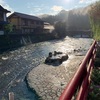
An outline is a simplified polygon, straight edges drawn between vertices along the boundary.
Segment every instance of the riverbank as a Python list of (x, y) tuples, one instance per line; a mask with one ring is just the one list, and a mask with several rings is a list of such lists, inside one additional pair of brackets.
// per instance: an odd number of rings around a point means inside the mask
[(68, 60), (62, 63), (62, 64), (58, 66), (54, 66), (50, 65), (42, 64), (38, 66), (32, 70), (31, 70), (27, 76), (27, 81), (30, 88), (33, 89), (34, 92), (34, 89), (39, 96), (40, 98), (40, 100), (58, 100), (59, 97), (69, 81), (72, 77), (78, 68), (80, 63), (81, 63), (84, 56), (77, 56), (73, 55), (75, 56), (70, 55)]
[[(19, 48), (20, 47), (25, 46), (29, 44), (41, 42), (45, 41), (54, 40), (60, 40), (66, 38), (66, 36), (62, 37), (60, 37), (55, 33), (37, 33), (23, 34), (18, 34), (14, 33), (16, 34), (10, 34), (0, 35), (0, 53), (7, 51), (11, 51)], [(89, 38), (90, 36), (84, 33), (84, 34), (80, 32), (82, 31), (79, 32), (78, 33), (77, 30), (74, 35), (69, 35), (69, 37), (80, 38), (80, 37), (87, 38), (85, 37)], [(74, 33), (73, 31), (70, 33)], [(82, 34), (77, 34), (80, 33)]]
[(0, 35), (0, 53), (3, 53), (1, 52), (12, 50), (18, 48), (22, 46), (26, 46), (25, 45), (39, 42), (43, 42), (44, 41), (57, 39), (54, 34), (47, 33), (49, 34), (37, 33), (39, 34), (33, 33), (35, 34), (12, 34)]

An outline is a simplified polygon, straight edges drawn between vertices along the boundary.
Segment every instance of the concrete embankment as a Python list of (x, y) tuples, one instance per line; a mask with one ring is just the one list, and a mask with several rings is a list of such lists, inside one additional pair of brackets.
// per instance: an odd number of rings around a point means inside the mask
[(40, 99), (45, 100), (58, 100), (59, 97), (69, 81), (72, 77), (78, 68), (84, 56), (69, 56), (69, 59), (61, 64), (62, 65), (56, 66), (49, 65), (43, 64), (42, 64), (34, 68), (33, 67), (33, 71), (32, 69), (27, 76), (27, 78), (28, 84), (31, 89), (35, 90), (40, 97)]
[(17, 48), (28, 44), (35, 43), (43, 41), (51, 40), (55, 39), (55, 36), (52, 34), (46, 34), (40, 33), (42, 34), (38, 33), (39, 34), (34, 33), (32, 34), (12, 34), (0, 35), (0, 52), (6, 51), (9, 50), (14, 50), (12, 49)]

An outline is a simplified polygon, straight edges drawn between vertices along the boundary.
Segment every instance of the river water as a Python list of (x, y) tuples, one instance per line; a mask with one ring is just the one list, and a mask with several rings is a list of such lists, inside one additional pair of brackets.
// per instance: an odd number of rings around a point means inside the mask
[(45, 58), (47, 57), (49, 52), (56, 51), (61, 51), (70, 54), (74, 55), (74, 50), (78, 49), (81, 54), (86, 54), (86, 53), (90, 46), (93, 40), (88, 38), (72, 38), (66, 37), (66, 38), (61, 40), (57, 40), (42, 42), (29, 45), (25, 46), (13, 51), (2, 53), (4, 54), (0, 54), (0, 100), (8, 100), (8, 93), (10, 92), (14, 92), (15, 96), (15, 100), (38, 100), (38, 97), (36, 93), (30, 90), (27, 86), (25, 79), (25, 77), (29, 71), (33, 69), (35, 67), (44, 62)]

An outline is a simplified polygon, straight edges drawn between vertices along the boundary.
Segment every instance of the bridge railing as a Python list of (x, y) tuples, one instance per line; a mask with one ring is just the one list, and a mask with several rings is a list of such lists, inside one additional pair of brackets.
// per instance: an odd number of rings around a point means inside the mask
[(73, 97), (74, 99), (75, 100), (86, 100), (88, 92), (88, 90), (90, 82), (90, 77), (92, 69), (94, 65), (94, 60), (96, 55), (96, 51), (97, 45), (96, 41), (94, 41), (87, 53), (83, 60), (78, 69), (73, 77), (67, 85), (65, 89), (61, 95), (59, 99), (60, 100), (72, 100)]

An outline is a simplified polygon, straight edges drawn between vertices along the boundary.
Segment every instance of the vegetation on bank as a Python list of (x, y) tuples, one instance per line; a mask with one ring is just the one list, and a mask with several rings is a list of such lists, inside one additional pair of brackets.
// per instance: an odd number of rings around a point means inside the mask
[(5, 34), (6, 32), (7, 34), (13, 31), (13, 25), (11, 24), (6, 24), (4, 27)]
[(96, 58), (94, 64), (95, 67), (94, 67), (91, 78), (90, 90), (88, 95), (88, 99), (86, 100), (100, 100), (100, 48), (98, 47)]
[(93, 35), (94, 39), (99, 40), (100, 40), (100, 0), (98, 1), (94, 4), (91, 5), (91, 8), (89, 12), (90, 18), (91, 27), (93, 32)]
[(59, 38), (64, 37), (67, 35), (66, 32), (66, 22), (64, 22), (60, 21), (56, 23), (54, 27), (55, 27), (55, 31), (57, 32), (57, 35)]
[(92, 78), (91, 76), (92, 81), (90, 86), (90, 90), (89, 92), (88, 99), (86, 100), (100, 100), (100, 68), (94, 68), (93, 72), (92, 73)]
[[(94, 67), (91, 78), (90, 90), (88, 96), (88, 100), (100, 100), (100, 47), (98, 47), (96, 57), (94, 64), (95, 67)], [(93, 38), (98, 41), (100, 41), (100, 0), (98, 1), (94, 4), (91, 5), (91, 8), (89, 13), (90, 17), (91, 26), (93, 34)]]

